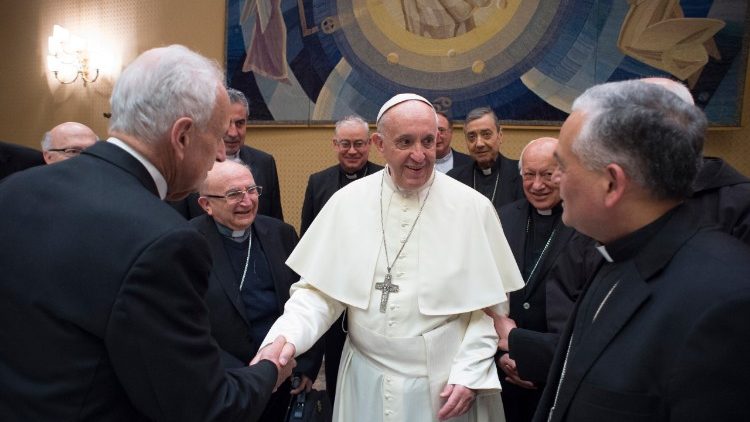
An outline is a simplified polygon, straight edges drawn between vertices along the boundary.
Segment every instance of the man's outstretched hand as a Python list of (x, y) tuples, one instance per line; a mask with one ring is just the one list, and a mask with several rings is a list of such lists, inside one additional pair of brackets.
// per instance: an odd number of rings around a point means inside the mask
[(294, 357), (296, 349), (292, 343), (287, 342), (283, 336), (278, 336), (273, 342), (260, 349), (256, 355), (250, 363), (251, 366), (262, 360), (266, 359), (271, 361), (277, 366), (278, 372), (277, 381), (274, 390), (275, 391), (284, 380), (291, 376), (292, 371), (296, 365)]

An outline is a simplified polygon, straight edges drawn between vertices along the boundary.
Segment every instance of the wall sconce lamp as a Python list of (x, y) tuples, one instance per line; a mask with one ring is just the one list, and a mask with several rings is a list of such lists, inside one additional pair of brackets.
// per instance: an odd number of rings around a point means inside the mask
[(68, 30), (58, 25), (54, 25), (53, 31), (53, 35), (48, 38), (48, 45), (49, 53), (47, 58), (48, 64), (48, 68), (59, 82), (63, 84), (73, 84), (79, 77), (82, 79), (84, 87), (90, 83), (94, 83), (99, 77), (99, 70), (98, 66), (92, 64), (92, 59), (87, 40), (75, 35), (70, 34)]

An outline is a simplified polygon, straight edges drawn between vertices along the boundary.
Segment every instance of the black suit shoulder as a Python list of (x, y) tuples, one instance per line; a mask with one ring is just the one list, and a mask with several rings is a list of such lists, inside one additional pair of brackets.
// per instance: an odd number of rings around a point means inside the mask
[[(750, 249), (738, 240), (715, 229), (700, 228), (696, 223), (700, 217), (692, 216), (689, 207), (680, 207), (637, 253), (635, 257), (620, 264), (619, 280), (581, 341), (565, 363), (566, 349), (579, 314), (575, 313), (564, 330), (535, 420), (545, 420), (556, 394), (559, 398), (552, 420), (606, 420), (616, 415), (637, 415), (645, 420), (748, 420), (750, 411), (740, 398), (749, 396), (750, 365), (746, 364), (750, 347), (744, 315), (750, 312)], [(566, 374), (560, 389), (556, 385), (565, 364)], [(693, 389), (695, 385), (701, 385), (699, 393)]]
[(270, 154), (261, 150), (245, 145), (240, 148), (240, 159), (251, 167), (257, 185), (263, 186), (263, 193), (260, 199), (258, 210), (259, 214), (267, 215), (273, 217), (283, 220), (280, 186), (275, 158)]
[(11, 174), (28, 168), (45, 164), (42, 152), (35, 149), (15, 144), (0, 141), (0, 180)]
[[(21, 420), (69, 419), (124, 420), (224, 420), (232, 413), (256, 418), (274, 386), (276, 369), (272, 364), (225, 373), (215, 344), (211, 341), (204, 297), (211, 260), (204, 238), (157, 196), (155, 184), (141, 164), (118, 147), (101, 142), (80, 156), (12, 178), (0, 185), (0, 197), (4, 200), (26, 191), (23, 207), (5, 206), (0, 212), (4, 251), (0, 259), (3, 270), (2, 297), (14, 299), (19, 306), (0, 308), (0, 319), (7, 322), (21, 317), (25, 324), (0, 329), (0, 362), (0, 414)], [(56, 345), (55, 362), (48, 364), (48, 351), (39, 344)], [(28, 265), (28, 256), (45, 255), (44, 265)], [(47, 204), (55, 203), (55, 219), (49, 219)], [(19, 304), (37, 301), (39, 306), (24, 306)], [(32, 282), (37, 288), (27, 289)]]
[(705, 157), (701, 168), (694, 184), (694, 193), (687, 203), (692, 208), (703, 217), (702, 223), (712, 225), (717, 225), (723, 231), (737, 238), (750, 245), (750, 180), (720, 158)]
[(458, 151), (452, 148), (453, 162), (453, 168), (473, 163), (473, 159), (468, 155)]

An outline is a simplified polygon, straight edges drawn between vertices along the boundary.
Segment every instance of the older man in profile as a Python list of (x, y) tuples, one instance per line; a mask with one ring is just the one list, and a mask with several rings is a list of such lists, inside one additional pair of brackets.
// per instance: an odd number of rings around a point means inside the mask
[[(349, 331), (339, 371), (333, 418), (338, 421), (380, 422), (390, 420), (429, 422), (463, 416), (462, 420), (493, 421), (503, 420), (494, 356), (498, 341), (490, 318), (481, 311), (487, 307), (501, 308), (507, 292), (521, 287), (522, 281), (492, 205), (481, 194), (434, 170), (436, 127), (436, 114), (430, 102), (414, 94), (400, 94), (385, 103), (378, 114), (377, 131), (370, 137), (388, 165), (385, 169), (355, 182), (338, 191), (314, 221), (287, 262), (303, 279), (294, 285), (283, 316), (275, 323), (264, 342), (282, 335), (288, 341), (278, 361), (282, 361), (308, 349), (346, 309)], [(278, 357), (263, 348), (258, 357)]]
[(563, 124), (555, 156), (560, 166), (560, 192), (564, 204), (562, 221), (601, 243), (597, 248), (606, 261), (584, 290), (560, 339), (545, 390), (534, 421), (676, 420), (749, 420), (750, 414), (746, 401), (750, 394), (750, 366), (746, 362), (750, 351), (746, 317), (750, 312), (750, 249), (740, 241), (718, 230), (702, 227), (701, 219), (685, 204), (698, 169), (707, 120), (700, 110), (662, 87), (640, 81), (627, 81), (593, 86), (574, 102), (571, 115)]
[[(0, 284), (0, 412), (5, 420), (190, 421), (257, 420), (275, 385), (290, 374), (292, 361), (286, 367), (264, 360), (253, 366), (225, 370), (211, 332), (204, 296), (211, 267), (211, 256), (204, 237), (162, 200), (179, 199), (198, 189), (215, 160), (225, 160), (222, 138), (227, 126), (229, 102), (218, 65), (180, 45), (146, 51), (125, 69), (113, 88), (110, 138), (84, 151), (80, 156), (53, 165), (34, 168), (0, 183), (0, 243), (3, 280)], [(54, 218), (48, 211), (54, 205)]]
[(93, 145), (98, 139), (96, 134), (89, 127), (77, 122), (66, 122), (58, 125), (46, 133), (41, 143), (44, 159), (47, 164), (61, 161), (78, 155), (85, 149)]

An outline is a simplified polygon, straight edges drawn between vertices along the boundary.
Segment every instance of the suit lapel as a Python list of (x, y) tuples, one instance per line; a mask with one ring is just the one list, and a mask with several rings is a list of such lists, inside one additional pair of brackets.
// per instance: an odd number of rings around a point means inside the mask
[(212, 218), (207, 216), (200, 218), (205, 218), (204, 228), (204, 232), (212, 250), (214, 262), (212, 272), (213, 276), (218, 282), (228, 299), (232, 304), (245, 322), (249, 325), (245, 313), (245, 309), (240, 297), (236, 276), (232, 269), (231, 263), (227, 254), (221, 237)]
[[(590, 369), (612, 340), (622, 329), (641, 305), (651, 295), (651, 289), (638, 272), (634, 264), (630, 262), (625, 265), (616, 286), (602, 307), (596, 319), (586, 334), (585, 338), (575, 340), (578, 346), (569, 354), (565, 375), (556, 406), (555, 413), (558, 417), (565, 414), (570, 403), (581, 383)], [(587, 290), (592, 290), (590, 285)]]
[(568, 247), (568, 243), (574, 232), (573, 229), (563, 225), (562, 221), (558, 221), (555, 237), (551, 242), (548, 251), (546, 251), (537, 269), (526, 282), (527, 286), (524, 290), (524, 299), (530, 298), (535, 290), (542, 284), (540, 280), (544, 280), (555, 262), (559, 254)]
[(335, 192), (339, 190), (339, 182), (338, 178), (339, 172), (339, 166), (332, 167), (332, 171), (326, 173), (325, 178), (322, 184), (318, 208), (317, 211), (319, 212), (322, 208), (324, 204), (328, 201)]
[(526, 236), (526, 227), (529, 207), (529, 203), (524, 200), (501, 209), (503, 215), (500, 216), (506, 238), (511, 249), (519, 269), (524, 269), (524, 255)]

